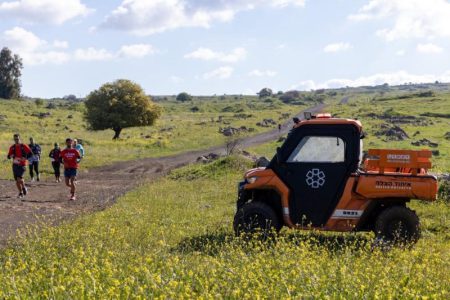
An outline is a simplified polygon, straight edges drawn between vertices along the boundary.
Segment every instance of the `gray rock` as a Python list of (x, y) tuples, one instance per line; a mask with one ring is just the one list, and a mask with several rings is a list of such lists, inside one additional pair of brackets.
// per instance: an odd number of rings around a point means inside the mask
[(267, 167), (270, 162), (266, 157), (259, 157), (255, 162), (255, 166), (258, 167)]

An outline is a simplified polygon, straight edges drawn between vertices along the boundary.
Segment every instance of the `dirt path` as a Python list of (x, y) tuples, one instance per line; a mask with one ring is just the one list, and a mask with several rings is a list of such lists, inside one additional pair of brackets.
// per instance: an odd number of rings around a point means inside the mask
[[(89, 170), (82, 170), (79, 179), (77, 201), (68, 202), (68, 189), (61, 183), (45, 182), (28, 183), (30, 194), (22, 200), (16, 198), (17, 192), (13, 181), (0, 180), (0, 246), (20, 228), (41, 218), (55, 222), (81, 214), (104, 209), (113, 204), (117, 198), (137, 186), (167, 174), (171, 170), (195, 162), (198, 157), (212, 152), (224, 155), (225, 151), (224, 145), (203, 150), (192, 151), (166, 157), (142, 159), (134, 161), (121, 162)], [(282, 125), (281, 133), (277, 129), (247, 138), (241, 143), (244, 148), (257, 145), (277, 139), (280, 135), (286, 134), (293, 124), (289, 121)], [(325, 105), (318, 105), (307, 110), (315, 112), (321, 111)], [(301, 118), (303, 111), (296, 115)]]

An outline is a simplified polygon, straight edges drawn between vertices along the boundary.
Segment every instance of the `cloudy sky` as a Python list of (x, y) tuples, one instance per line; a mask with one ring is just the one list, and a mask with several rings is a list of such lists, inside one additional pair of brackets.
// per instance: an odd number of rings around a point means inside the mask
[(169, 95), (184, 91), (198, 95), (255, 93), (264, 86), (277, 90), (299, 89), (306, 90), (327, 87), (354, 86), (388, 83), (395, 84), (410, 82), (450, 81), (450, 0), (202, 0), (115, 0), (105, 1), (83, 0), (0, 0), (0, 47), (7, 46), (23, 58), (24, 66), (22, 81), (24, 95), (39, 97), (56, 97), (72, 94), (83, 96), (104, 83), (121, 78), (131, 79), (142, 85), (148, 94)]

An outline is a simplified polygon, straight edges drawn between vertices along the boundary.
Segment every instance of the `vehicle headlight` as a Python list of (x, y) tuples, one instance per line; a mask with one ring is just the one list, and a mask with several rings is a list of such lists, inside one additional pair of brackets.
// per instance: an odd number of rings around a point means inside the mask
[(255, 183), (258, 178), (259, 177), (249, 177), (248, 179), (247, 177), (247, 182), (251, 184)]

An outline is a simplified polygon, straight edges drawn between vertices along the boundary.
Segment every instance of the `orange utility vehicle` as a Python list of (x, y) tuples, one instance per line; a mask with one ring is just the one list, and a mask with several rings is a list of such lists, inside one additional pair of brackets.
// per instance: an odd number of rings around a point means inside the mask
[(287, 138), (267, 167), (252, 169), (245, 173), (245, 180), (239, 183), (237, 210), (234, 220), (234, 229), (237, 235), (259, 231), (266, 237), (275, 231), (278, 232), (284, 225), (290, 228), (336, 231), (374, 231), (377, 237), (386, 241), (399, 242), (416, 242), (420, 235), (419, 220), (415, 212), (407, 207), (406, 203), (413, 199), (433, 201), (437, 198), (437, 178), (426, 173), (431, 166), (431, 151), (427, 150), (416, 151), (408, 150), (370, 149), (366, 158), (362, 164), (363, 151), (362, 140), (364, 136), (360, 120), (332, 118), (330, 114), (321, 114), (314, 116), (305, 113), (305, 119), (294, 126)]

